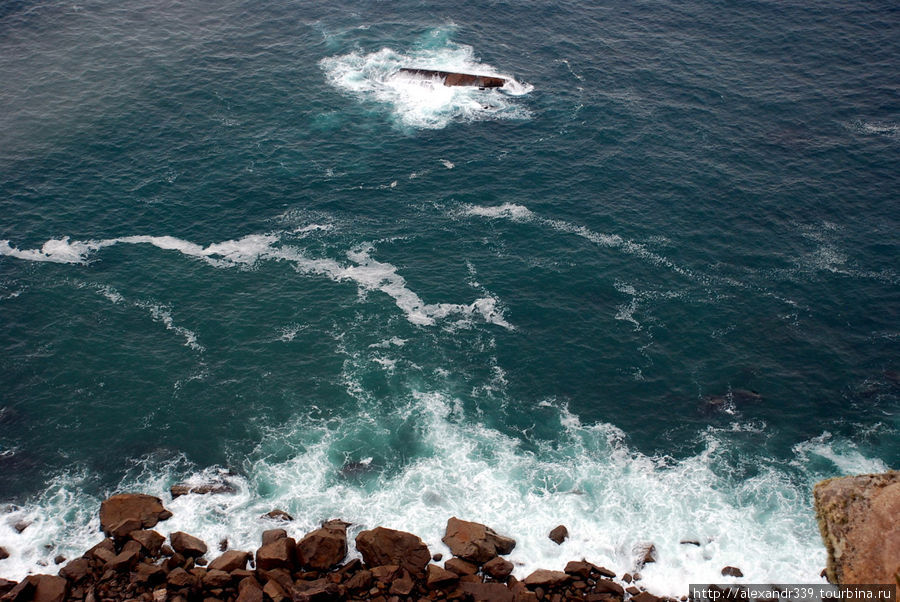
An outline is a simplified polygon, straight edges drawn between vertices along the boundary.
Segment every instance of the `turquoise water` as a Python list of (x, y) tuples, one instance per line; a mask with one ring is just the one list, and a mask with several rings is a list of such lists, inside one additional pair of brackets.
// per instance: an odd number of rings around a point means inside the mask
[[(690, 582), (719, 579), (722, 565), (740, 566), (750, 582), (817, 582), (825, 560), (811, 510), (811, 487), (819, 478), (898, 467), (898, 317), (900, 310), (897, 174), (900, 133), (897, 66), (900, 13), (891, 3), (696, 2), (470, 6), (362, 3), (223, 2), (213, 6), (96, 1), (80, 4), (10, 2), (0, 8), (0, 375), (0, 502), (0, 544), (13, 552), (0, 574), (18, 578), (60, 553), (72, 555), (97, 537), (97, 502), (116, 490), (140, 490), (162, 496), (176, 516), (162, 527), (250, 548), (267, 525), (256, 517), (276, 506), (295, 514), (297, 533), (339, 515), (359, 530), (380, 524), (415, 531), (436, 551), (449, 515), (482, 521), (517, 538), (517, 574), (584, 556), (621, 573), (634, 568), (635, 545), (655, 542), (660, 561), (643, 569), (646, 584), (660, 593), (682, 594)], [(403, 66), (485, 73), (510, 79), (500, 91), (452, 88), (395, 74)], [(238, 490), (232, 495), (167, 499), (169, 484), (224, 478)], [(573, 536), (559, 548), (545, 537), (560, 522)], [(11, 526), (23, 518), (34, 523), (20, 535)]]

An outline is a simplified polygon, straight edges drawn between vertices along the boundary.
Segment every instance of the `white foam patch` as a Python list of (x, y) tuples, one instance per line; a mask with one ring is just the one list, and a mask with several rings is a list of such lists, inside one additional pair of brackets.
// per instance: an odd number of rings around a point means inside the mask
[(162, 324), (169, 330), (174, 332), (183, 337), (185, 341), (184, 345), (198, 352), (204, 352), (205, 348), (198, 342), (198, 337), (196, 333), (182, 326), (176, 325), (171, 313), (171, 308), (157, 303), (139, 302), (136, 305), (148, 310), (153, 320)]
[[(412, 324), (430, 326), (450, 317), (456, 317), (455, 327), (469, 327), (476, 318), (512, 330), (513, 326), (506, 321), (498, 300), (489, 294), (468, 304), (452, 303), (429, 304), (407, 286), (406, 281), (392, 264), (378, 261), (371, 257), (371, 247), (361, 247), (347, 251), (348, 265), (329, 258), (309, 258), (300, 249), (288, 245), (278, 246), (279, 238), (273, 234), (255, 234), (236, 239), (204, 246), (170, 236), (133, 236), (97, 241), (71, 241), (67, 238), (49, 241), (39, 250), (20, 250), (9, 245), (9, 241), (0, 241), (0, 254), (32, 261), (80, 264), (87, 262), (96, 251), (119, 244), (148, 244), (164, 250), (173, 250), (190, 257), (198, 258), (216, 267), (250, 267), (262, 260), (286, 261), (291, 263), (299, 273), (321, 275), (336, 281), (351, 281), (357, 285), (362, 297), (366, 292), (377, 290), (391, 297)], [(175, 325), (164, 311), (154, 310), (153, 317), (187, 337), (190, 347), (201, 349), (193, 333)]]
[[(366, 54), (357, 52), (326, 58), (319, 62), (328, 82), (340, 90), (361, 100), (386, 107), (400, 126), (421, 129), (440, 129), (455, 121), (475, 121), (491, 119), (530, 119), (530, 112), (520, 105), (517, 97), (528, 94), (533, 87), (478, 61), (471, 46), (446, 42), (443, 46), (421, 49), (405, 53), (388, 48)], [(508, 81), (501, 89), (482, 90), (474, 87), (447, 87), (440, 80), (399, 72), (402, 67), (459, 72), (501, 77)]]
[[(684, 595), (691, 582), (722, 582), (721, 567), (740, 566), (747, 582), (822, 583), (819, 573), (826, 559), (809, 503), (810, 487), (821, 475), (805, 471), (802, 456), (796, 460), (801, 480), (776, 461), (759, 457), (756, 476), (731, 478), (727, 466), (728, 439), (710, 428), (703, 451), (684, 460), (646, 456), (627, 447), (623, 432), (608, 424), (584, 425), (562, 405), (545, 402), (546, 421), (559, 423), (559, 437), (524, 450), (518, 441), (488, 427), (464, 419), (460, 401), (435, 392), (415, 392), (393, 412), (414, 426), (419, 445), (431, 451), (394, 473), (381, 474), (372, 454), (361, 448), (359, 467), (376, 482), (368, 487), (340, 477), (332, 460), (351, 428), (380, 435), (389, 426), (377, 424), (367, 415), (346, 418), (338, 430), (329, 419), (302, 418), (284, 431), (271, 432), (245, 466), (246, 477), (228, 476), (237, 492), (223, 495), (186, 495), (171, 501), (164, 492), (182, 477), (183, 463), (149, 466), (123, 482), (118, 489), (159, 494), (175, 515), (155, 528), (164, 534), (181, 530), (200, 536), (213, 551), (224, 538), (233, 549), (256, 549), (262, 531), (274, 525), (258, 517), (277, 506), (298, 519), (286, 527), (294, 538), (317, 527), (321, 521), (338, 517), (351, 522), (350, 539), (360, 530), (380, 526), (411, 531), (423, 537), (432, 552), (450, 553), (440, 540), (449, 516), (483, 522), (518, 541), (510, 558), (520, 579), (536, 568), (562, 569), (567, 561), (584, 557), (621, 574), (635, 570), (635, 547), (649, 541), (657, 547), (657, 562), (643, 567), (641, 584), (657, 594)], [(96, 530), (99, 500), (80, 494), (80, 477), (66, 475), (35, 502), (0, 519), (0, 544), (14, 552), (3, 575), (17, 580), (60, 552), (72, 557), (100, 538)], [(546, 534), (558, 524), (566, 524), (571, 536), (560, 546), (550, 541)], [(221, 470), (213, 467), (193, 475), (196, 483), (222, 478)], [(823, 440), (808, 444), (820, 452), (830, 449), (839, 456), (842, 443)], [(8, 523), (23, 516), (36, 523), (19, 536)], [(853, 468), (877, 468), (878, 464), (860, 455)], [(700, 541), (700, 547), (680, 544), (684, 538)]]

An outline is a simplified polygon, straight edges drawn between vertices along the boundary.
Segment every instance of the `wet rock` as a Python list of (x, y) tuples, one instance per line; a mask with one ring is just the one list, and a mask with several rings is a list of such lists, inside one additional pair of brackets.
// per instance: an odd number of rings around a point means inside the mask
[(203, 556), (207, 551), (207, 545), (200, 539), (184, 532), (179, 531), (170, 534), (170, 539), (172, 547), (176, 552), (186, 557), (193, 558)]
[(524, 579), (524, 583), (530, 587), (556, 587), (566, 583), (571, 580), (571, 576), (564, 572), (539, 569), (530, 574)]
[(656, 549), (654, 543), (642, 543), (635, 547), (636, 566), (641, 569), (645, 564), (656, 562)]
[(296, 550), (296, 544), (294, 540), (286, 537), (267, 544), (259, 548), (256, 553), (256, 566), (258, 570), (267, 570), (279, 568), (283, 568), (289, 570), (293, 570), (295, 566)]
[(60, 569), (59, 574), (62, 577), (73, 583), (73, 584), (77, 584), (90, 574), (90, 562), (86, 557), (81, 557), (73, 560)]
[(567, 539), (569, 535), (567, 529), (564, 525), (559, 525), (550, 531), (549, 538), (557, 544), (560, 545)]
[(721, 574), (724, 576), (739, 577), (743, 577), (743, 573), (739, 568), (731, 566), (727, 566), (721, 569)]
[(445, 587), (456, 583), (459, 579), (459, 575), (453, 572), (434, 564), (428, 564), (426, 574), (426, 586), (432, 589)]
[(380, 527), (374, 529), (360, 532), (356, 539), (356, 546), (366, 564), (371, 567), (393, 564), (397, 564), (415, 576), (419, 577), (423, 575), (431, 557), (429, 550), (422, 540), (414, 534)]
[(166, 538), (155, 530), (137, 530), (130, 533), (131, 539), (138, 542), (146, 551), (149, 556), (156, 557), (160, 554), (161, 548)]
[(484, 564), (482, 568), (483, 573), (496, 580), (504, 580), (511, 574), (514, 567), (512, 563), (498, 556), (497, 556)]
[(10, 555), (8, 551), (4, 547), (0, 547), (0, 560), (4, 559), (9, 558)]
[(54, 559), (54, 564), (59, 565), (66, 561), (68, 559), (63, 555), (56, 555)]
[(23, 532), (32, 524), (31, 521), (23, 520), (18, 520), (14, 525), (14, 529), (19, 533)]
[(277, 521), (289, 522), (295, 520), (291, 515), (284, 511), (279, 509), (275, 509), (260, 517), (262, 518), (269, 519)]
[(210, 563), (208, 567), (210, 571), (215, 570), (220, 570), (229, 573), (236, 570), (245, 568), (251, 555), (247, 552), (231, 550), (224, 553)]
[(613, 581), (608, 579), (601, 579), (596, 582), (593, 589), (594, 593), (603, 593), (612, 594), (619, 598), (623, 598), (625, 589), (620, 585)]
[(3, 597), (4, 602), (24, 602), (33, 600), (37, 582), (36, 576), (28, 576), (16, 585), (8, 592)]
[(218, 482), (206, 483), (198, 485), (180, 484), (173, 485), (170, 489), (170, 493), (173, 499), (183, 495), (194, 494), (202, 495), (209, 494), (232, 494), (238, 491), (230, 482)]
[(160, 499), (156, 497), (143, 494), (126, 493), (112, 496), (101, 503), (100, 514), (101, 528), (105, 533), (110, 534), (112, 528), (127, 519), (137, 519), (143, 528), (151, 528), (162, 520), (166, 520), (171, 517), (172, 513), (164, 508)]
[(480, 564), (484, 563), (498, 555), (509, 554), (517, 543), (511, 538), (499, 535), (492, 529), (479, 523), (464, 521), (452, 516), (448, 521), (443, 541), (455, 556)]
[(679, 542), (682, 545), (686, 545), (701, 546), (701, 544), (698, 540), (688, 539), (684, 539)]
[(434, 562), (438, 562), (443, 559), (443, 554), (439, 553), (435, 553), (434, 555), (433, 553), (432, 559)]
[(279, 529), (275, 529), (267, 530), (262, 533), (262, 546), (273, 542), (287, 537), (287, 533), (285, 529)]
[(475, 575), (478, 571), (478, 566), (474, 564), (459, 558), (451, 558), (445, 562), (444, 567), (448, 570), (455, 573), (460, 576), (467, 575)]
[(18, 585), (18, 583), (14, 581), (8, 580), (0, 577), (0, 597), (5, 595)]
[(469, 594), (474, 602), (513, 602), (515, 598), (514, 594), (503, 584), (493, 583), (461, 582), (460, 589), (464, 592)]
[(440, 79), (444, 86), (468, 86), (482, 88), (497, 88), (501, 87), (506, 83), (505, 79), (499, 77), (470, 74), (455, 72), (439, 71), (426, 69), (408, 68), (402, 68), (398, 71), (405, 74)]
[(897, 518), (900, 514), (900, 470), (885, 473), (828, 479), (816, 484), (813, 491), (814, 503), (820, 531), (828, 552), (826, 572), (829, 582), (839, 584), (895, 583), (900, 572), (900, 531), (897, 527)]
[(346, 523), (339, 521), (329, 521), (320, 528), (310, 533), (297, 543), (297, 554), (299, 565), (318, 570), (329, 570), (342, 562), (347, 553)]

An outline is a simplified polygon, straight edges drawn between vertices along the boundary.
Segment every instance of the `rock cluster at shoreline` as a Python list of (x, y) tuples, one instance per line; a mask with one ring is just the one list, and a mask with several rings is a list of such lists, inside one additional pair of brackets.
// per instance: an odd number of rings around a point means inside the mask
[[(625, 575), (618, 582), (613, 572), (584, 560), (569, 562), (564, 571), (536, 570), (521, 581), (512, 576), (513, 564), (502, 557), (512, 551), (517, 542), (481, 524), (450, 517), (443, 540), (454, 555), (440, 567), (441, 554), (432, 555), (425, 543), (415, 534), (379, 527), (359, 532), (354, 542), (361, 557), (348, 560), (347, 523), (333, 519), (296, 541), (282, 528), (263, 532), (261, 545), (255, 552), (224, 549), (210, 555), (205, 542), (184, 532), (172, 532), (167, 539), (152, 527), (172, 516), (157, 497), (141, 494), (120, 494), (103, 501), (100, 512), (101, 528), (107, 537), (61, 568), (58, 575), (30, 575), (19, 583), (0, 579), (0, 599), (4, 602), (61, 602), (65, 600), (96, 602), (131, 600), (146, 602), (216, 602), (322, 602), (342, 600), (369, 600), (377, 602), (398, 602), (408, 600), (437, 600), (503, 602), (586, 600), (594, 602), (657, 602), (664, 600), (637, 587), (639, 576)], [(273, 516), (289, 521), (287, 513), (275, 510)], [(554, 539), (559, 537), (560, 529), (554, 529)]]

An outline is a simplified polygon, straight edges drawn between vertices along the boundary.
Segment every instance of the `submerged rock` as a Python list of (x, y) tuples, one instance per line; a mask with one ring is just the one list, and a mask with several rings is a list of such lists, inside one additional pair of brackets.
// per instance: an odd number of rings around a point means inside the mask
[(407, 74), (441, 79), (444, 86), (466, 86), (482, 88), (498, 88), (503, 86), (507, 82), (504, 78), (455, 72), (410, 68), (401, 68), (399, 72)]
[(900, 521), (900, 470), (885, 473), (835, 478), (816, 483), (813, 492), (815, 509), (820, 531), (828, 552), (826, 574), (829, 582), (842, 585), (849, 584), (900, 583)]

